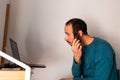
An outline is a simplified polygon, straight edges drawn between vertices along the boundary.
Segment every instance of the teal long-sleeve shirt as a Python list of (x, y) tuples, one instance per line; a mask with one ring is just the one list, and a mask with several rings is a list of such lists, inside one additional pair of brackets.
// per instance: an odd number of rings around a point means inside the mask
[(118, 76), (116, 66), (115, 53), (113, 49), (110, 44), (106, 41), (96, 37), (94, 37), (94, 39), (92, 43), (88, 45), (83, 47), (82, 51), (82, 55), (81, 62), (80, 64), (76, 64), (76, 63), (73, 59), (72, 72), (73, 76), (73, 80), (118, 80)]

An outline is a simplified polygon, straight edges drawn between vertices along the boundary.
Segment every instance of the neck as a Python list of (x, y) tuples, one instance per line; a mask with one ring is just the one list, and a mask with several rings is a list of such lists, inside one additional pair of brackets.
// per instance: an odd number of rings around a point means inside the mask
[(93, 43), (91, 42), (95, 39), (91, 36), (87, 35), (83, 35), (81, 40), (83, 45), (84, 46), (89, 45), (91, 43)]

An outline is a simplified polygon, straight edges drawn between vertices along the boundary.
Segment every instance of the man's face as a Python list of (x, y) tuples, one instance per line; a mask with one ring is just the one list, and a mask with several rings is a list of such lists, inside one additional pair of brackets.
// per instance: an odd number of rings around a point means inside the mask
[(65, 26), (64, 30), (65, 34), (65, 38), (64, 38), (71, 46), (74, 39), (73, 31), (72, 28), (72, 24), (69, 24)]

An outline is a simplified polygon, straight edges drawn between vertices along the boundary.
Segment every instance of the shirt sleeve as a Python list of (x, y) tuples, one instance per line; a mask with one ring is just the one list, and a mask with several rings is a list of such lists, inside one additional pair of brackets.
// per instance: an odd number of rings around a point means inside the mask
[(89, 76), (90, 77), (86, 77), (80, 78), (82, 77), (78, 76), (79, 73), (80, 76), (81, 70), (80, 72), (80, 67), (78, 71), (76, 69), (76, 71), (78, 74), (73, 74), (77, 76), (74, 76), (73, 80), (109, 80), (110, 74), (112, 69), (113, 61), (113, 52), (110, 47), (109, 49), (108, 46), (102, 46), (98, 48), (95, 56), (95, 69), (94, 76), (93, 77)]
[(81, 64), (82, 63), (78, 64), (76, 63), (74, 59), (73, 59), (72, 72), (73, 76), (76, 77), (80, 77), (82, 73)]

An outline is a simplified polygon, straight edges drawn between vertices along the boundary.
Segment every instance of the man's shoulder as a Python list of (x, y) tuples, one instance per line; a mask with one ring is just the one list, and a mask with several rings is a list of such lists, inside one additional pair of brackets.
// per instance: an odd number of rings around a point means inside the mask
[[(114, 51), (112, 47), (109, 43), (109, 42), (103, 39), (99, 38), (95, 38), (96, 40), (96, 44), (97, 44), (95, 48), (96, 51), (98, 56), (101, 56), (101, 58), (109, 58), (107, 57), (111, 58), (115, 52)], [(98, 53), (99, 53), (99, 54), (98, 55)]]
[(113, 48), (109, 42), (103, 39), (99, 38), (95, 38), (96, 40), (95, 44), (96, 43), (95, 47), (97, 50), (101, 50), (105, 52), (106, 51), (114, 52)]
[(101, 49), (105, 51), (111, 51), (112, 50), (113, 52), (113, 49), (110, 43), (107, 41), (103, 39), (99, 38), (95, 38), (95, 45), (94, 45), (97, 50), (99, 49), (100, 50)]
[(104, 39), (98, 37), (94, 37), (94, 42), (96, 45), (96, 46), (109, 45), (110, 45), (108, 41)]

